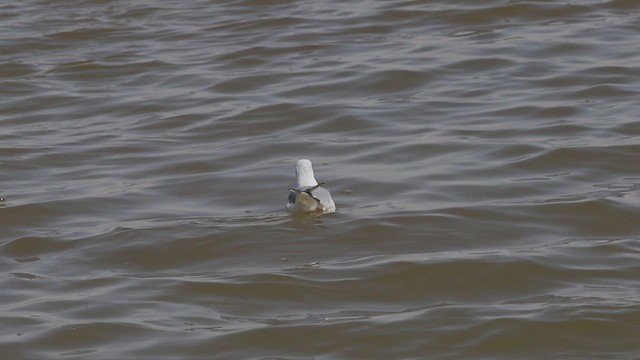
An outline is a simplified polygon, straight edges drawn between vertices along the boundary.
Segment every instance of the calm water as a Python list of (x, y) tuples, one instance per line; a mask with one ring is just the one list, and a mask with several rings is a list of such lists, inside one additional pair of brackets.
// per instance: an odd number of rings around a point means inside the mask
[[(640, 359), (640, 2), (635, 0), (526, 1), (258, 1), (195, 1), (9, 0), (0, 4), (0, 195), (6, 199), (0, 208), (0, 353), (2, 359), (496, 359)], [(283, 210), (298, 158), (312, 159), (317, 176), (332, 192), (339, 211), (322, 217), (292, 217)]]

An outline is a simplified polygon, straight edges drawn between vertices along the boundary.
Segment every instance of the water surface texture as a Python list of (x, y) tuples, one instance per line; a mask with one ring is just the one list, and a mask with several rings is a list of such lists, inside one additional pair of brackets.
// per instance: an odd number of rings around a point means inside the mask
[[(272, 0), (195, 1), (9, 0), (0, 4), (0, 196), (6, 199), (0, 206), (0, 354), (2, 359), (462, 359), (639, 359), (640, 349), (640, 0), (526, 1), (356, 1)], [(332, 191), (338, 212), (320, 217), (292, 216), (283, 211), (289, 188), (294, 185), (294, 163), (301, 158), (312, 159), (317, 179)]]

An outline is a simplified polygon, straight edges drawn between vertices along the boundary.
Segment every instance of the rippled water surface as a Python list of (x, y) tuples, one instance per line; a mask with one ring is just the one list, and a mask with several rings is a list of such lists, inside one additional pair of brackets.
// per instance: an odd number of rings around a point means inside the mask
[[(1, 359), (496, 359), (640, 359), (640, 2), (633, 0), (531, 1), (258, 1), (193, 1), (11, 0), (0, 3), (0, 197), (0, 349)], [(332, 191), (338, 212), (319, 217), (292, 216), (283, 211), (296, 159), (311, 158), (317, 177)]]

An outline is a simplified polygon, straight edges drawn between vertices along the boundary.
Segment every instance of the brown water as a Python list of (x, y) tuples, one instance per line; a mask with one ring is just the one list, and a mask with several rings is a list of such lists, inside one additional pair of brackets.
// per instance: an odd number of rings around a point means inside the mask
[[(0, 195), (6, 199), (0, 210), (0, 359), (524, 359), (640, 359), (640, 0), (527, 1), (257, 1), (192, 1), (12, 0), (0, 4)], [(332, 192), (339, 211), (323, 217), (291, 217), (284, 210), (288, 189), (294, 182), (293, 165), (299, 157), (314, 160), (316, 175)]]

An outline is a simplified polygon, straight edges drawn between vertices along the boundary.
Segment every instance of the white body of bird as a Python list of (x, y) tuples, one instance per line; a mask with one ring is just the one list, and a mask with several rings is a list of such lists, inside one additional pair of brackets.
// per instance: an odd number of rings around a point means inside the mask
[(304, 212), (327, 213), (335, 211), (335, 204), (328, 190), (322, 187), (315, 179), (311, 161), (304, 159), (300, 159), (296, 164), (295, 172), (297, 180), (297, 187), (290, 189), (286, 209), (291, 212)]

